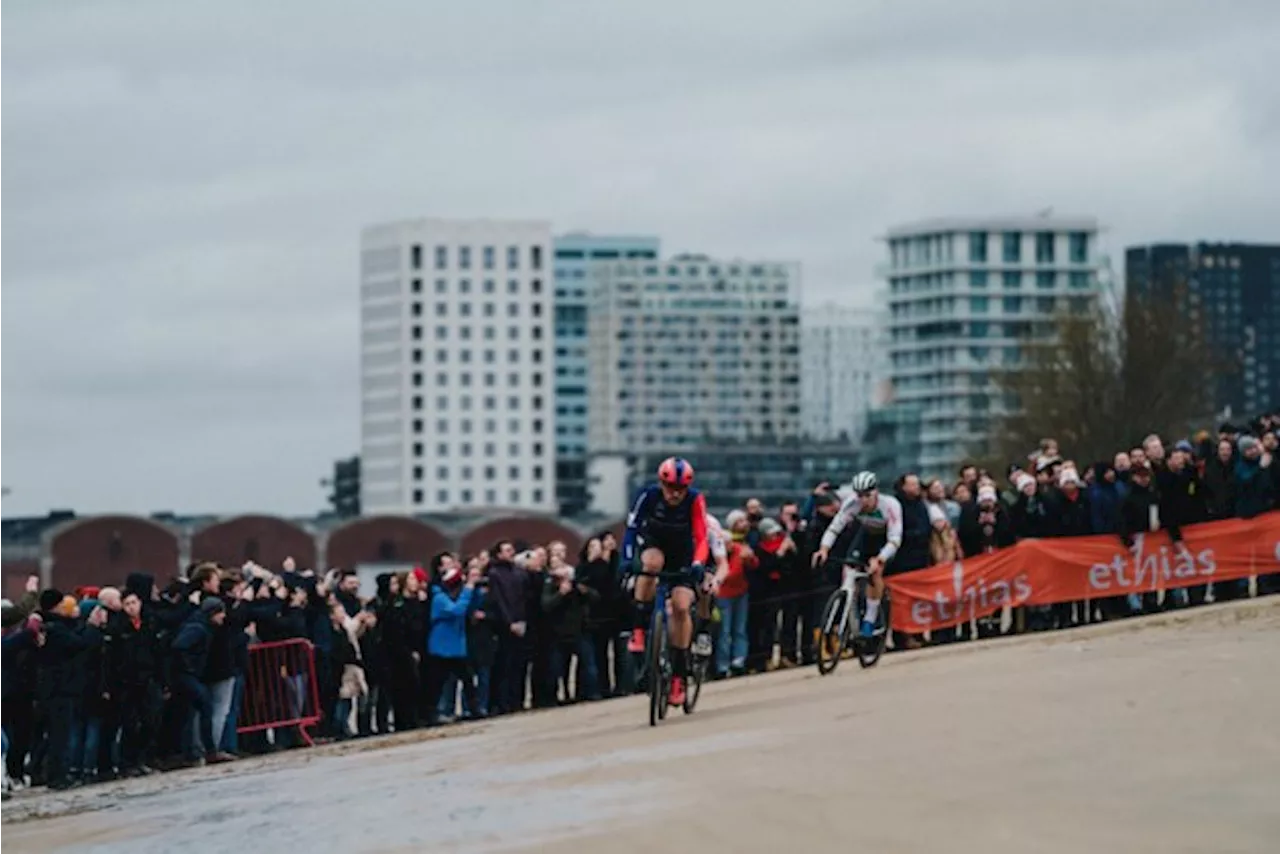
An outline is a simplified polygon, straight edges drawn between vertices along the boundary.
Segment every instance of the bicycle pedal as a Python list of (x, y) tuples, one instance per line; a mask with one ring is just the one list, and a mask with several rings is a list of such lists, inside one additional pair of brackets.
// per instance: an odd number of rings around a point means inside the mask
[(704, 657), (711, 656), (713, 649), (712, 641), (709, 635), (703, 634), (699, 634), (695, 639), (692, 649), (693, 654), (699, 656)]

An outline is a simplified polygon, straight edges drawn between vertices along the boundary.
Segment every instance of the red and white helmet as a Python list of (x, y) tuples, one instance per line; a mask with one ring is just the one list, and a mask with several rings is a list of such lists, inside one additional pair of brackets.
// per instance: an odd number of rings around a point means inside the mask
[(677, 457), (672, 457), (663, 461), (658, 468), (658, 479), (663, 484), (682, 487), (689, 487), (694, 481), (694, 469), (687, 460)]

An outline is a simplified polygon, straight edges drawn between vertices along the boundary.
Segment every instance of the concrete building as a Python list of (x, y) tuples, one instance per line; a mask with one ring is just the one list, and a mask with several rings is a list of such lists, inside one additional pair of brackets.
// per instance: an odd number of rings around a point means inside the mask
[(457, 509), (499, 507), (544, 511), (555, 509), (552, 315), (553, 309), (551, 228), (549, 222), (423, 219), (369, 227), (363, 231), (361, 262), (361, 502), (363, 514), (442, 512)]
[(714, 260), (702, 255), (683, 255), (662, 262), (624, 261), (593, 266), (588, 322), (589, 402), (588, 444), (592, 453), (623, 450), (630, 454), (680, 452), (710, 441), (760, 442), (800, 436), (799, 265), (792, 263)]
[(802, 430), (805, 436), (822, 441), (840, 440), (857, 442), (864, 432), (880, 367), (882, 348), (876, 344), (881, 331), (871, 310), (831, 304), (803, 308), (801, 316), (801, 390)]
[(589, 276), (591, 264), (624, 260), (654, 261), (659, 256), (659, 238), (647, 236), (613, 236), (574, 232), (555, 238), (555, 327), (556, 497), (563, 515), (575, 515), (587, 507), (586, 481), (588, 406), (587, 320)]
[(890, 308), (888, 350), (892, 401), (920, 414), (919, 467), (924, 474), (948, 475), (987, 438), (991, 418), (1002, 406), (988, 374), (994, 369), (1016, 369), (1021, 359), (1019, 341), (1029, 335), (1052, 334), (1052, 319), (1059, 310), (1086, 311), (1092, 301), (1110, 296), (1109, 261), (1100, 251), (1098, 222), (1091, 217), (1043, 216), (934, 219), (889, 229), (886, 239), (890, 261), (881, 269)]
[(1176, 301), (1184, 318), (1199, 329), (1216, 364), (1213, 374), (1215, 407), (1219, 412), (1229, 408), (1235, 415), (1250, 416), (1280, 407), (1280, 245), (1202, 242), (1193, 244), (1160, 244), (1127, 248), (1125, 256), (1126, 291), (1138, 294), (1153, 294)]

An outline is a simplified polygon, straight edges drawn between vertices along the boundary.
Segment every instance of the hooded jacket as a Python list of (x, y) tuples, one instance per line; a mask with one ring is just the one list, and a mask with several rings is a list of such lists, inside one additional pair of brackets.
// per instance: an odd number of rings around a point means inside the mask
[(528, 621), (527, 603), (528, 597), (527, 588), (530, 582), (530, 573), (507, 562), (495, 560), (491, 565), (488, 576), (491, 601), (495, 618), (504, 630), (514, 623)]
[(211, 647), (214, 640), (214, 627), (207, 612), (201, 609), (189, 617), (180, 628), (173, 642), (171, 662), (174, 683), (185, 677), (193, 678), (199, 681), (204, 681)]

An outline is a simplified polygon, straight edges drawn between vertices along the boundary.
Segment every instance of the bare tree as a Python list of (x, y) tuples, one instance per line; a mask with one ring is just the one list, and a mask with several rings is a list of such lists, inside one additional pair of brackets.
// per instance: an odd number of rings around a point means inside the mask
[(1130, 447), (1150, 432), (1180, 436), (1212, 415), (1210, 378), (1218, 371), (1232, 369), (1213, 360), (1197, 324), (1189, 322), (1181, 309), (1183, 293), (1172, 299), (1131, 295), (1126, 298), (1122, 314), (1117, 317), (1096, 302), (1088, 311), (1059, 313), (1047, 335), (1023, 338), (1021, 365), (996, 372), (992, 378), (1006, 405), (994, 420), (992, 438), (978, 456), (1000, 460), (1021, 459), (1044, 437), (1056, 437), (1065, 452), (1082, 463), (1111, 457), (1117, 449)]

